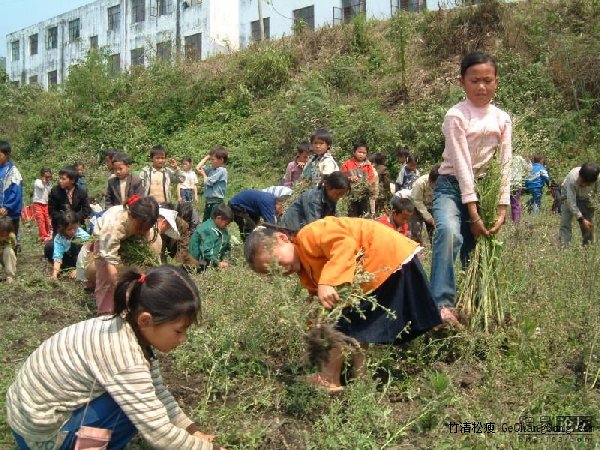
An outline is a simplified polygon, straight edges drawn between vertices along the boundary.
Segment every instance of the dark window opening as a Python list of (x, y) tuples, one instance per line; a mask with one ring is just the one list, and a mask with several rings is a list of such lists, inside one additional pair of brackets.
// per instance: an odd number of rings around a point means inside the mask
[(144, 49), (142, 48), (138, 48), (136, 49), (132, 49), (131, 52), (131, 65), (134, 66), (143, 66), (144, 64)]
[(37, 33), (30, 36), (29, 39), (30, 55), (34, 55), (38, 54), (38, 35)]
[(185, 38), (185, 55), (187, 59), (192, 60), (201, 60), (201, 52), (202, 48), (201, 47), (202, 37), (201, 32), (193, 35), (187, 36)]
[[(251, 34), (252, 40), (256, 42), (260, 41), (260, 32), (259, 21), (257, 20), (251, 22)], [(270, 18), (263, 18), (264, 36), (265, 41), (270, 39)]]
[(120, 4), (112, 7), (108, 8), (108, 31), (115, 31), (119, 30), (120, 26), (121, 15)]
[(293, 13), (294, 24), (296, 25), (300, 22), (304, 22), (304, 27), (309, 30), (314, 31), (315, 27), (314, 16), (314, 5), (311, 6), (294, 10)]
[(69, 31), (69, 42), (73, 42), (79, 39), (80, 37), (80, 19), (74, 19), (76, 20), (69, 21), (68, 25)]
[(58, 35), (58, 31), (57, 27), (52, 27), (47, 29), (47, 49), (53, 49), (57, 48)]

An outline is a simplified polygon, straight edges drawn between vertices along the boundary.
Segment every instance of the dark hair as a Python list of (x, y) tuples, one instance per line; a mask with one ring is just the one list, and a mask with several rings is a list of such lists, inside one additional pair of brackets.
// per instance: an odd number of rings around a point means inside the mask
[(297, 146), (297, 154), (304, 153), (310, 153), (311, 149), (310, 142), (308, 141), (301, 141)]
[(224, 163), (227, 163), (228, 159), (228, 150), (223, 146), (215, 146), (210, 150), (209, 155), (217, 158), (223, 160)]
[(150, 196), (139, 198), (131, 205), (127, 207), (133, 219), (139, 220), (144, 224), (148, 226), (153, 226), (159, 218), (159, 206), (156, 200)]
[(591, 162), (585, 162), (581, 167), (579, 171), (579, 177), (581, 177), (584, 182), (589, 183), (593, 183), (597, 181), (600, 173), (600, 168), (597, 163)]
[(52, 173), (51, 169), (47, 167), (42, 167), (40, 170), (40, 176), (44, 176), (44, 174), (50, 172), (48, 173)]
[(412, 200), (408, 198), (404, 198), (397, 196), (393, 196), (391, 202), (393, 212), (399, 213), (405, 211), (413, 213), (415, 209), (414, 204)]
[(149, 156), (150, 156), (150, 159), (152, 159), (156, 156), (160, 154), (164, 154), (166, 157), (167, 151), (165, 147), (159, 144), (157, 145), (156, 145), (151, 148)]
[(410, 156), (410, 151), (405, 147), (398, 147), (395, 152), (397, 157), (404, 157), (408, 158), (409, 154)]
[(323, 175), (321, 183), (324, 189), (343, 189), (350, 192), (351, 186), (350, 180), (347, 175), (340, 171), (335, 171), (327, 175)]
[(76, 224), (80, 225), (80, 220), (75, 212), (69, 208), (60, 213), (58, 220), (58, 229), (62, 231), (66, 230), (69, 225)]
[(77, 162), (73, 165), (75, 165), (75, 167), (77, 167), (81, 166), (85, 168), (85, 164), (82, 162)]
[(176, 321), (183, 318), (192, 323), (196, 323), (201, 312), (200, 294), (197, 287), (189, 275), (183, 268), (170, 265), (164, 265), (151, 269), (144, 275), (134, 270), (128, 271), (121, 276), (115, 290), (114, 303), (115, 303), (114, 318), (125, 313), (125, 320), (137, 331), (136, 320), (140, 313), (147, 312), (151, 314), (155, 325)]
[(544, 156), (543, 155), (538, 153), (539, 154), (534, 154), (532, 158), (532, 162), (535, 163), (540, 163), (544, 160)]
[(224, 204), (221, 204), (215, 208), (212, 213), (212, 218), (220, 217), (228, 222), (232, 222), (234, 217), (234, 215), (232, 209), (228, 206)]
[(76, 166), (72, 165), (70, 165), (65, 167), (59, 171), (59, 176), (65, 176), (76, 183), (79, 178), (79, 175), (77, 171)]
[(430, 169), (428, 179), (431, 182), (436, 182), (439, 177), (439, 169), (441, 165), (442, 164), (436, 164)]
[(360, 148), (362, 147), (366, 148), (367, 152), (369, 151), (369, 146), (364, 142), (355, 142), (352, 147), (354, 152)]
[(494, 58), (488, 54), (480, 51), (476, 51), (469, 54), (464, 57), (461, 63), (460, 72), (462, 79), (466, 74), (467, 70), (472, 66), (479, 64), (491, 64), (494, 68), (494, 74), (497, 75), (497, 64)]
[(179, 217), (182, 219), (192, 228), (192, 222), (194, 209), (192, 203), (179, 203), (175, 208), (165, 205), (166, 208), (171, 209), (175, 209), (177, 212)]
[(5, 154), (6, 155), (10, 155), (12, 150), (11, 149), (10, 143), (7, 141), (0, 141), (0, 152)]
[(409, 154), (406, 158), (406, 164), (413, 163), (417, 164), (416, 163), (418, 162), (416, 156)]
[(331, 131), (327, 129), (323, 128), (319, 128), (313, 132), (310, 137), (310, 143), (312, 144), (317, 139), (324, 141), (330, 147), (332, 144), (333, 140), (333, 136)]
[(130, 166), (132, 163), (130, 156), (125, 153), (121, 152), (116, 152), (112, 158), (112, 162), (113, 164), (116, 162), (120, 162), (126, 165)]
[(192, 162), (192, 158), (189, 156), (185, 156), (182, 160), (182, 162), (189, 162), (191, 164)]
[(14, 232), (14, 226), (13, 222), (11, 218), (7, 216), (4, 216), (0, 217), (0, 232), (5, 232), (9, 233)]
[(369, 156), (369, 160), (374, 164), (381, 165), (385, 165), (387, 161), (387, 157), (384, 153), (380, 152), (375, 152), (377, 153), (374, 153)]

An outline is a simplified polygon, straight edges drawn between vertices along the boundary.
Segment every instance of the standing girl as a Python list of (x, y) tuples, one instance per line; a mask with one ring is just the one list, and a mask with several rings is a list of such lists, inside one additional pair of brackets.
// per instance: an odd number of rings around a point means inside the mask
[[(512, 152), (511, 137), (512, 127), (509, 115), (490, 103), (498, 83), (496, 61), (490, 56), (479, 51), (468, 55), (462, 60), (460, 81), (467, 98), (450, 109), (444, 118), (443, 131), (445, 139), (443, 158), (433, 196), (433, 214), (436, 226), (433, 244), (431, 282), (433, 296), (445, 321), (456, 322), (456, 317), (451, 308), (455, 305), (456, 291), (456, 281), (453, 263), (460, 252), (463, 267), (467, 264), (477, 236), (497, 233), (504, 222), (510, 195), (510, 171)], [(486, 167), (499, 147), (499, 161), (502, 172), (501, 191), (495, 223), (488, 231), (479, 215), (475, 180), (485, 174)]]
[(342, 164), (341, 171), (349, 176), (351, 183), (355, 184), (361, 181), (366, 181), (367, 190), (357, 193), (357, 198), (351, 200), (348, 205), (348, 216), (353, 217), (360, 217), (368, 213), (370, 209), (369, 201), (375, 192), (377, 179), (376, 174), (371, 163), (367, 158), (369, 147), (364, 143), (355, 143), (353, 146), (353, 157)]
[[(140, 198), (136, 194), (123, 206), (114, 206), (108, 209), (97, 221), (93, 233), (97, 240), (94, 246), (96, 278), (95, 296), (99, 315), (106, 314), (112, 314), (114, 309), (114, 295), (118, 272), (121, 261), (119, 252), (122, 241), (132, 236), (144, 237), (148, 241), (157, 241), (161, 238), (153, 228), (159, 216), (159, 207), (157, 201), (152, 197), (146, 197)], [(156, 243), (155, 247), (161, 249), (161, 243)]]
[(339, 170), (323, 177), (323, 182), (316, 188), (305, 191), (292, 203), (288, 207), (278, 223), (283, 227), (292, 231), (298, 231), (304, 226), (319, 219), (329, 216), (336, 216), (336, 203), (350, 191), (350, 181), (346, 175)]
[(200, 299), (198, 289), (184, 270), (173, 266), (160, 266), (143, 275), (133, 271), (125, 273), (116, 288), (114, 316), (106, 318), (97, 317), (67, 327), (47, 340), (27, 359), (7, 393), (6, 403), (7, 419), (19, 449), (38, 448), (72, 449), (90, 431), (103, 435), (93, 448), (99, 448), (103, 444), (112, 449), (121, 449), (139, 432), (153, 447), (210, 450), (217, 447), (210, 442), (215, 437), (202, 434), (195, 423), (185, 415), (163, 382), (154, 349), (164, 352), (170, 352), (185, 341), (188, 327), (195, 322), (200, 311)]
[[(286, 274), (296, 273), (307, 290), (318, 298), (323, 307), (331, 309), (340, 301), (337, 289), (343, 285), (353, 283), (358, 266), (373, 275), (372, 280), (361, 284), (361, 291), (374, 297), (380, 305), (395, 312), (395, 319), (381, 308), (372, 309), (370, 301), (361, 302), (360, 311), (345, 308), (343, 317), (336, 325), (336, 329), (365, 345), (370, 343), (389, 344), (408, 340), (441, 323), (438, 311), (430, 293), (426, 276), (416, 255), (421, 249), (417, 244), (384, 225), (372, 220), (353, 218), (326, 217), (306, 226), (293, 238), (280, 229), (264, 228), (255, 230), (247, 239), (245, 245), (245, 257), (253, 270), (260, 273), (266, 273), (273, 262), (282, 266)], [(332, 348), (329, 353), (329, 360), (320, 369), (320, 373), (311, 380), (333, 392), (342, 390), (340, 377), (343, 363), (343, 355), (340, 348)], [(354, 360), (355, 372), (360, 372), (362, 359), (355, 354)]]
[(52, 235), (51, 223), (48, 208), (48, 198), (50, 191), (52, 188), (52, 171), (48, 168), (42, 168), (40, 172), (40, 179), (36, 179), (34, 183), (34, 188), (32, 201), (33, 205), (34, 215), (37, 224), (39, 237), (44, 243), (50, 240)]

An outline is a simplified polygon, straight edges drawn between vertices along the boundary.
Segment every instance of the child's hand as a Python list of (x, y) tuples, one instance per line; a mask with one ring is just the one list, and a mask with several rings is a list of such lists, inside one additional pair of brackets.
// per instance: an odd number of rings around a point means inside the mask
[(221, 269), (225, 269), (229, 267), (229, 263), (225, 261), (222, 261), (218, 263), (218, 268)]
[(168, 163), (171, 168), (176, 169), (178, 168), (178, 164), (176, 160), (172, 158), (168, 160)]
[(480, 218), (475, 221), (471, 222), (470, 226), (471, 232), (472, 232), (474, 237), (477, 238), (482, 235), (487, 237), (488, 235), (489, 237), (489, 231), (488, 231), (483, 223), (483, 220)]
[(506, 209), (502, 207), (499, 207), (498, 214), (496, 221), (493, 226), (489, 230), (489, 234), (492, 235), (496, 234), (504, 223), (506, 214)]
[(305, 162), (297, 162), (297, 166), (300, 168), (304, 168), (306, 164)]
[(322, 305), (327, 309), (333, 309), (339, 301), (339, 295), (334, 287), (329, 285), (325, 285), (319, 284), (318, 287), (317, 295)]
[(359, 179), (359, 177), (357, 176), (350, 176), (349, 178), (351, 182), (357, 182)]
[(1, 207), (0, 210), (0, 216), (6, 216), (7, 214), (7, 209), (5, 207)]
[(197, 431), (192, 434), (193, 436), (208, 442), (213, 442), (213, 441), (216, 437), (216, 435), (211, 435), (205, 434), (199, 431)]
[(591, 231), (593, 227), (593, 223), (590, 221), (584, 218), (581, 223), (583, 228), (586, 232), (590, 232)]

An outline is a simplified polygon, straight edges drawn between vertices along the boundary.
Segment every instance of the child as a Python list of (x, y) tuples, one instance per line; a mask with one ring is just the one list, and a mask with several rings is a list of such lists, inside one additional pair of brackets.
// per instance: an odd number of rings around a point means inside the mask
[(394, 190), (395, 188), (394, 194), (397, 190), (397, 186), (403, 182), (401, 177), (403, 173), (407, 160), (410, 155), (410, 153), (408, 149), (404, 147), (398, 147), (396, 150), (396, 155), (398, 159), (399, 169), (398, 176), (396, 180)]
[(118, 154), (118, 151), (114, 149), (109, 149), (111, 150), (104, 151), (102, 154), (102, 158), (106, 167), (106, 168), (109, 173), (109, 178), (111, 178), (114, 176), (112, 164), (112, 159), (117, 152)]
[(400, 195), (404, 196), (410, 196), (410, 192), (415, 181), (420, 177), (420, 173), (417, 168), (417, 161), (416, 157), (412, 155), (408, 155), (406, 158), (406, 163), (403, 165), (401, 170), (396, 181), (396, 193), (406, 193)]
[(375, 190), (376, 176), (372, 165), (367, 158), (369, 147), (364, 143), (355, 143), (353, 146), (353, 158), (346, 161), (341, 165), (341, 171), (347, 175), (351, 183), (355, 184), (363, 180), (368, 184), (368, 191), (363, 193), (359, 193), (360, 197), (349, 201), (348, 208), (348, 216), (353, 217), (360, 217), (368, 213), (370, 209), (369, 201)]
[(525, 186), (527, 190), (532, 196), (527, 202), (528, 211), (532, 214), (536, 214), (540, 211), (544, 185), (549, 186), (550, 180), (546, 167), (544, 165), (544, 157), (540, 154), (533, 155), (533, 164), (528, 178), (525, 182)]
[(385, 215), (375, 220), (391, 228), (405, 236), (409, 237), (409, 222), (414, 214), (415, 210), (414, 204), (410, 199), (397, 196), (393, 196), (391, 202), (392, 211), (390, 215)]
[(166, 160), (167, 150), (161, 145), (155, 145), (150, 151), (150, 158), (152, 161), (152, 167), (144, 167), (140, 173), (145, 196), (152, 196), (160, 205), (171, 202), (171, 183), (182, 183), (185, 179), (183, 174), (178, 168), (178, 164), (174, 159), (170, 159), (168, 162), (171, 167), (167, 168), (164, 167)]
[(112, 156), (112, 168), (114, 176), (108, 180), (105, 196), (105, 208), (107, 209), (118, 205), (122, 205), (126, 203), (128, 199), (134, 195), (143, 196), (145, 190), (141, 178), (135, 175), (130, 172), (132, 162), (130, 157), (126, 153), (118, 152)]
[(213, 218), (201, 224), (194, 232), (190, 241), (189, 248), (190, 255), (199, 262), (199, 269), (203, 271), (210, 266), (221, 269), (227, 268), (229, 266), (228, 262), (224, 260), (231, 249), (230, 240), (230, 235), (227, 229), (228, 225), (233, 221), (234, 215), (230, 207), (222, 204), (215, 208), (213, 212)]
[(576, 218), (581, 229), (583, 246), (593, 242), (593, 219), (595, 208), (593, 196), (597, 196), (599, 192), (599, 184), (598, 180), (600, 172), (600, 168), (597, 163), (587, 162), (586, 163), (571, 170), (563, 182), (561, 189), (561, 196), (562, 200), (561, 211), (560, 230), (559, 237), (563, 246), (569, 246), (571, 242), (572, 232), (572, 219)]
[(312, 183), (313, 187), (317, 187), (322, 181), (323, 175), (328, 175), (333, 172), (339, 170), (338, 164), (330, 153), (333, 138), (332, 134), (329, 130), (322, 128), (318, 128), (311, 136), (310, 141), (313, 154), (308, 160), (303, 170), (303, 178), (307, 179)]
[(202, 222), (209, 220), (212, 216), (212, 211), (219, 205), (223, 203), (226, 193), (228, 178), (228, 173), (225, 167), (228, 160), (228, 152), (226, 148), (222, 146), (217, 146), (212, 149), (209, 154), (212, 168), (205, 170), (203, 166), (196, 167), (204, 181), (204, 191), (205, 205)]
[[(245, 244), (245, 258), (254, 271), (265, 274), (273, 263), (281, 266), (287, 275), (296, 273), (304, 286), (312, 295), (316, 295), (324, 308), (331, 309), (341, 300), (337, 289), (343, 285), (353, 283), (358, 266), (373, 275), (373, 280), (365, 282), (360, 286), (363, 292), (375, 298), (380, 305), (393, 311), (397, 317), (392, 318), (381, 308), (372, 308), (368, 301), (361, 304), (360, 311), (344, 309), (343, 318), (335, 325), (338, 330), (364, 344), (389, 344), (409, 340), (442, 322), (430, 292), (426, 276), (418, 260), (415, 256), (419, 249), (418, 245), (387, 227), (374, 221), (357, 218), (325, 217), (306, 226), (293, 238), (281, 230), (263, 227), (256, 230), (249, 236)], [(320, 368), (320, 373), (311, 380), (333, 392), (341, 390), (340, 379), (343, 357), (341, 349), (333, 347), (329, 353), (329, 362)], [(355, 370), (360, 372), (360, 358), (355, 358)]]
[(17, 262), (16, 255), (16, 249), (17, 243), (16, 236), (14, 232), (14, 222), (7, 216), (2, 216), (0, 219), (0, 263), (3, 267), (6, 275), (6, 280), (7, 284), (12, 284), (16, 273), (16, 266)]
[(521, 197), (524, 186), (524, 180), (531, 170), (531, 163), (523, 157), (519, 155), (513, 155), (511, 166), (511, 176), (510, 185), (511, 189), (510, 198), (511, 216), (513, 223), (517, 224), (520, 223), (521, 215)]
[(59, 177), (58, 184), (51, 189), (48, 199), (48, 205), (49, 213), (51, 218), (53, 234), (57, 233), (59, 221), (63, 212), (68, 209), (74, 212), (83, 226), (86, 218), (91, 215), (91, 210), (88, 198), (87, 193), (76, 186), (78, 175), (76, 167), (71, 165), (66, 167), (59, 171)]
[(293, 193), (293, 189), (290, 188), (285, 186), (279, 185), (273, 185), (275, 186), (270, 186), (261, 190), (264, 192), (267, 192), (272, 194), (276, 197), (287, 196), (291, 196)]
[(94, 250), (96, 257), (95, 263), (96, 279), (95, 297), (99, 315), (112, 314), (114, 310), (114, 292), (121, 260), (119, 253), (121, 241), (133, 236), (143, 237), (148, 241), (156, 242), (156, 248), (160, 249), (162, 243), (159, 236), (152, 229), (159, 217), (159, 206), (154, 197), (143, 197), (133, 196), (126, 205), (113, 207), (107, 210), (97, 221), (93, 233), (96, 239)]
[(424, 175), (417, 179), (413, 185), (411, 195), (415, 208), (415, 213), (410, 223), (411, 238), (423, 245), (423, 240), (422, 231), (424, 222), (429, 237), (430, 245), (432, 242), (433, 235), (435, 228), (435, 222), (432, 213), (432, 199), (433, 193), (439, 174), (439, 163), (431, 169), (427, 175)]
[(87, 184), (86, 182), (84, 172), (85, 174), (85, 165), (80, 162), (75, 164), (78, 174), (77, 186), (82, 190), (86, 192), (87, 194)]
[(185, 181), (177, 185), (178, 203), (194, 203), (198, 201), (198, 194), (197, 190), (198, 178), (196, 174), (192, 169), (192, 160), (189, 156), (182, 159), (182, 172), (185, 178)]
[(336, 203), (349, 192), (351, 188), (349, 179), (343, 172), (337, 171), (323, 177), (323, 182), (316, 188), (305, 191), (287, 207), (278, 224), (289, 230), (297, 232), (304, 226), (319, 219), (329, 216), (336, 216)]
[[(78, 431), (85, 432), (84, 427), (106, 432), (108, 448), (122, 449), (138, 433), (155, 447), (206, 450), (219, 448), (210, 443), (214, 437), (200, 432), (197, 425), (185, 415), (163, 382), (155, 351), (170, 352), (185, 341), (188, 327), (196, 322), (201, 309), (199, 292), (193, 281), (185, 271), (171, 266), (160, 266), (145, 274), (129, 271), (122, 276), (116, 288), (114, 313), (112, 317), (94, 318), (69, 326), (48, 339), (27, 359), (7, 393), (6, 403), (7, 421), (13, 432), (18, 448), (92, 448), (81, 445), (82, 436), (77, 437)], [(96, 441), (94, 448), (106, 448)]]
[(390, 175), (389, 170), (386, 165), (387, 158), (385, 154), (381, 152), (377, 152), (368, 157), (372, 163), (378, 178), (378, 185), (376, 202), (375, 207), (376, 212), (383, 212), (386, 208), (390, 200), (391, 195), (390, 188)]
[(261, 218), (267, 223), (275, 224), (282, 213), (282, 208), (283, 204), (288, 197), (283, 196), (278, 198), (272, 194), (262, 191), (249, 189), (239, 193), (229, 201), (229, 206), (232, 210), (234, 215), (234, 222), (238, 225), (241, 237), (244, 241), (247, 235), (257, 226)]
[(191, 208), (191, 203), (182, 203), (177, 205), (177, 210), (171, 209), (174, 205), (168, 205), (164, 208), (159, 208), (159, 218), (157, 222), (157, 228), (162, 240), (160, 259), (163, 264), (167, 263), (167, 257), (173, 258), (179, 264), (194, 267), (198, 267), (198, 261), (190, 256), (188, 249), (192, 233), (190, 229), (189, 220), (191, 216), (191, 211), (186, 210), (184, 214), (188, 215), (185, 220), (179, 213), (183, 205), (189, 205)]
[[(90, 235), (82, 228), (78, 216), (73, 212), (69, 210), (62, 212), (58, 225), (58, 229), (53, 241), (53, 245), (45, 247), (45, 255), (48, 261), (53, 262), (53, 269), (50, 278), (57, 280), (61, 269), (74, 268), (77, 266), (77, 259), (83, 243), (90, 239)], [(75, 278), (75, 269), (70, 274), (71, 278)]]
[[(431, 282), (432, 293), (444, 320), (457, 323), (456, 317), (451, 309), (455, 304), (456, 290), (454, 263), (459, 251), (464, 268), (475, 245), (475, 239), (481, 235), (487, 236), (498, 232), (504, 222), (510, 195), (510, 171), (512, 152), (511, 136), (512, 126), (509, 115), (491, 104), (492, 99), (498, 83), (496, 62), (492, 57), (482, 52), (473, 52), (462, 60), (460, 81), (467, 98), (450, 109), (444, 118), (443, 131), (445, 138), (445, 148), (433, 196), (433, 215), (436, 227), (433, 242)], [(495, 223), (488, 231), (478, 213), (477, 194), (475, 190), (475, 179), (483, 174), (499, 145), (499, 162), (502, 172), (501, 191)]]
[[(18, 241), (20, 220), (23, 203), (22, 186), (23, 180), (19, 171), (11, 159), (11, 147), (8, 141), (0, 141), (0, 217), (7, 216), (13, 221), (13, 231)], [(20, 253), (20, 245), (17, 240), (15, 251)]]
[(301, 179), (303, 170), (309, 157), (311, 147), (309, 141), (304, 141), (298, 144), (295, 160), (288, 163), (283, 180), (283, 185), (287, 187), (292, 188), (297, 181)]
[(32, 202), (33, 204), (34, 214), (38, 229), (38, 233), (40, 240), (44, 243), (50, 240), (52, 236), (51, 222), (48, 210), (48, 198), (52, 185), (52, 171), (48, 168), (42, 168), (40, 172), (40, 179), (36, 179), (34, 183), (34, 188)]

